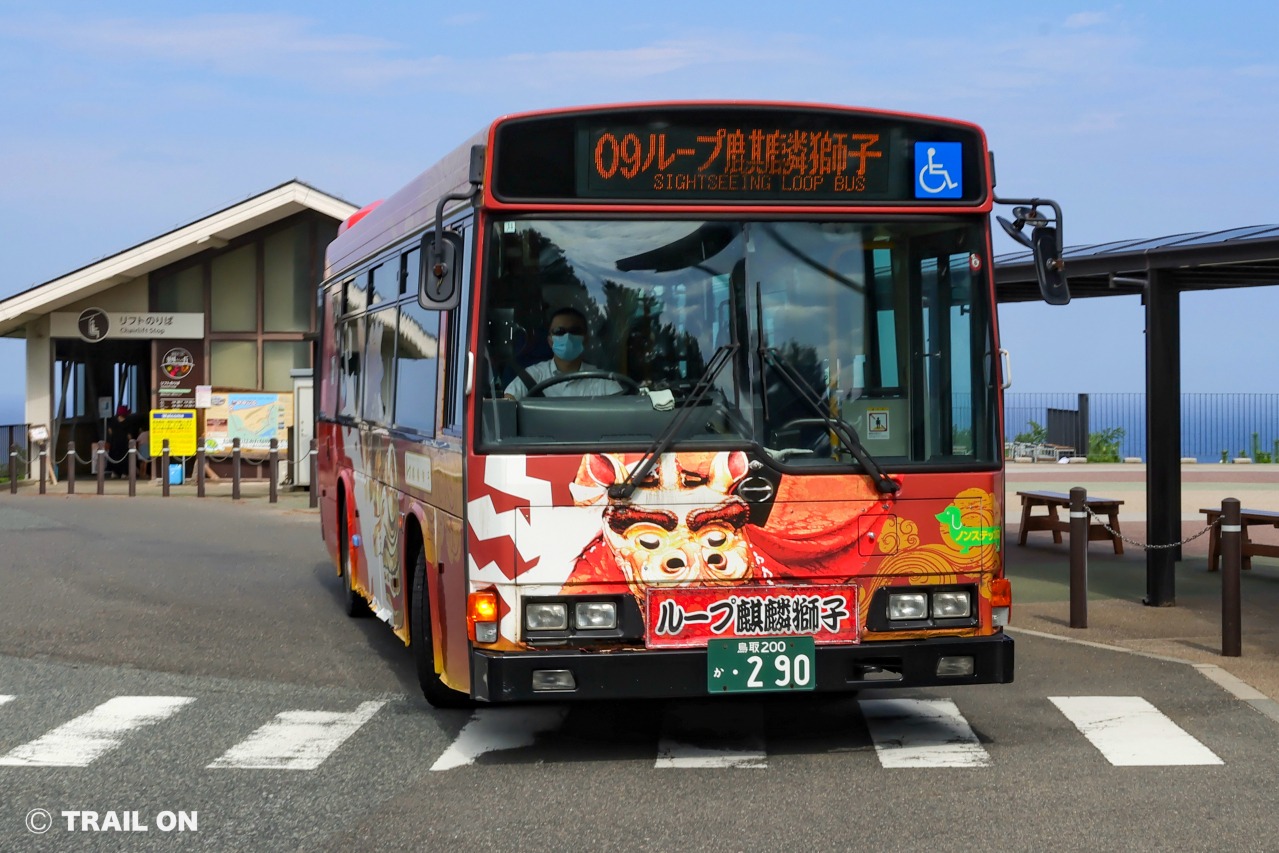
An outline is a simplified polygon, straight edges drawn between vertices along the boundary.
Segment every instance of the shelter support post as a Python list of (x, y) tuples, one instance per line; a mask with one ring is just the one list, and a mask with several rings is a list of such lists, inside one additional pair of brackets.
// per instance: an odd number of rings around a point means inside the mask
[[(1180, 402), (1180, 288), (1172, 273), (1153, 269), (1149, 271), (1144, 297), (1146, 322), (1147, 542), (1157, 546), (1181, 540)], [(1143, 603), (1150, 606), (1175, 606), (1175, 566), (1181, 555), (1180, 548), (1151, 548), (1146, 551), (1147, 565), (1147, 593)]]

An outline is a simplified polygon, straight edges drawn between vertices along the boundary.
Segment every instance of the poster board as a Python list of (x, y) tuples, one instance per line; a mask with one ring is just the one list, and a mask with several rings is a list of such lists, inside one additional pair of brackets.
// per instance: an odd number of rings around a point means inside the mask
[(293, 421), (293, 396), (291, 392), (273, 393), (269, 392), (228, 390), (214, 388), (211, 393), (208, 408), (203, 409), (204, 421), (203, 439), (206, 452), (222, 454), (231, 452), (233, 439), (239, 438), (242, 453), (265, 453), (269, 451), (271, 438), (277, 439), (279, 451), (283, 452), (288, 449), (288, 434)]

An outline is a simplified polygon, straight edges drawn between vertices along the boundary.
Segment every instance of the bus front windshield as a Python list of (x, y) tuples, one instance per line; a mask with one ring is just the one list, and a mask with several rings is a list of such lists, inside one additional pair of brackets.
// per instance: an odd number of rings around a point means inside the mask
[(992, 316), (983, 269), (987, 266), (984, 223), (978, 218), (913, 217), (886, 221), (806, 221), (511, 219), (493, 221), (486, 243), (480, 365), (480, 448), (481, 452), (644, 451), (659, 440), (664, 449), (760, 448), (780, 466), (856, 466), (849, 443), (858, 439), (873, 458), (890, 466), (997, 463)]

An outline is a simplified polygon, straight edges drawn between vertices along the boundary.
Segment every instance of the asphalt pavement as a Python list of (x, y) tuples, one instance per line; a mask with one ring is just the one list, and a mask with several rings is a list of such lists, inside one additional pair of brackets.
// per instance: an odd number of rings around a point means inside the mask
[[(1006, 482), (1006, 569), (1013, 582), (1012, 634), (1034, 632), (1066, 641), (1092, 643), (1199, 666), (1210, 677), (1223, 677), (1240, 696), (1279, 720), (1279, 558), (1253, 557), (1252, 569), (1242, 574), (1242, 653), (1238, 658), (1222, 656), (1221, 572), (1208, 572), (1208, 536), (1199, 536), (1182, 547), (1182, 560), (1177, 564), (1175, 607), (1146, 607), (1146, 550), (1146, 535), (1146, 470), (1143, 464), (1063, 464), (1044, 462), (1008, 464)], [(1069, 538), (1055, 545), (1048, 531), (1032, 531), (1025, 546), (1018, 545), (1021, 509), (1017, 490), (1069, 491), (1074, 486), (1084, 486), (1090, 495), (1120, 499), (1120, 528), (1127, 541), (1124, 555), (1115, 555), (1109, 542), (1093, 541), (1088, 548), (1088, 628), (1070, 628)], [(1201, 507), (1219, 507), (1223, 498), (1237, 497), (1247, 509), (1279, 510), (1279, 465), (1187, 464), (1182, 467), (1182, 537), (1190, 538), (1207, 527)], [(96, 480), (82, 478), (75, 483), (76, 495), (67, 496), (67, 483), (46, 484), (46, 495), (39, 496), (37, 483), (20, 483), (19, 494), (45, 500), (128, 500), (129, 482), (108, 479), (99, 498)], [(241, 503), (288, 513), (313, 513), (308, 490), (279, 487), (276, 504), (270, 504), (268, 481), (247, 478), (241, 482)], [(207, 481), (205, 501), (226, 502), (233, 498), (230, 480)], [(170, 486), (170, 499), (198, 502), (195, 483)], [(156, 498), (163, 490), (158, 481), (146, 480), (134, 485), (138, 497)], [(1254, 530), (1253, 539), (1279, 544), (1279, 529)]]

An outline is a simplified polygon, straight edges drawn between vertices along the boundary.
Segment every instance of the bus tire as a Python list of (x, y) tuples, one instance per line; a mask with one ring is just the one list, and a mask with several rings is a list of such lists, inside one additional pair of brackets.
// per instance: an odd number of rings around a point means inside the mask
[(435, 669), (433, 640), (431, 631), (430, 602), (427, 590), (425, 549), (418, 547), (413, 569), (410, 611), (410, 648), (415, 660), (420, 687), (426, 700), (433, 706), (439, 708), (463, 708), (472, 707), (473, 703), (470, 697), (445, 685)]
[(348, 503), (344, 499), (339, 502), (338, 533), (338, 555), (341, 580), (343, 591), (343, 611), (348, 617), (355, 618), (367, 617), (371, 613), (365, 599), (354, 589), (351, 568), (352, 553), (353, 546), (350, 535), (348, 514), (349, 515)]

